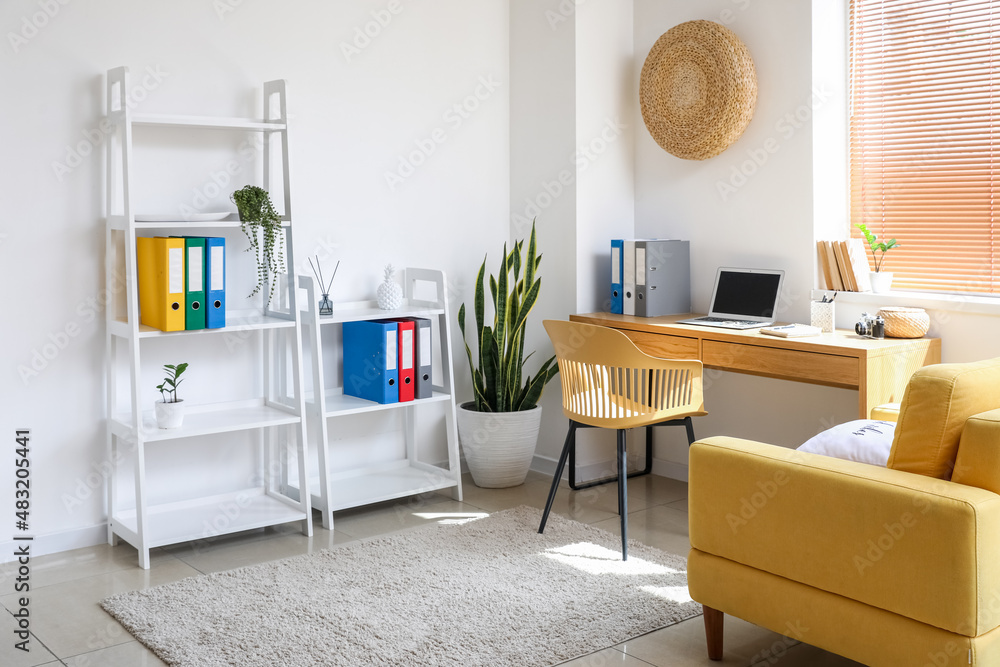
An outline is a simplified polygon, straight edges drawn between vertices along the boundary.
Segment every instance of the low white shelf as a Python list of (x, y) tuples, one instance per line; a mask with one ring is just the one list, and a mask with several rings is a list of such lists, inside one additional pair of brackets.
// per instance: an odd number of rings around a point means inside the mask
[[(137, 330), (139, 338), (192, 336), (226, 334), (257, 331), (268, 329), (295, 328), (296, 323), (289, 315), (287, 318), (273, 312), (265, 314), (260, 310), (244, 310), (226, 311), (226, 326), (221, 328), (171, 331), (164, 331), (147, 325), (139, 324)], [(126, 338), (132, 335), (133, 329), (127, 319), (121, 318), (109, 322), (108, 330), (111, 335)]]
[[(415, 465), (407, 461), (396, 461), (385, 465), (331, 474), (330, 510), (335, 511), (456, 487), (456, 481), (448, 470), (428, 465)], [(322, 501), (315, 490), (321, 488), (321, 480), (317, 475), (310, 479), (309, 488), (313, 489), (312, 500), (314, 504)], [(298, 494), (297, 482), (289, 482), (289, 490), (294, 497)]]
[[(151, 505), (147, 509), (146, 543), (152, 548), (183, 542), (207, 539), (220, 535), (306, 519), (305, 512), (289, 504), (288, 500), (267, 494), (263, 488), (253, 488), (194, 500), (160, 505)], [(117, 511), (112, 517), (113, 529), (127, 539), (138, 539), (137, 512), (133, 509)]]
[(139, 113), (133, 113), (132, 118), (132, 124), (137, 126), (184, 127), (210, 129), (227, 129), (272, 132), (285, 130), (287, 126), (284, 122), (235, 117), (224, 117)]
[[(158, 429), (153, 411), (143, 411), (141, 421), (141, 427), (144, 441), (149, 442), (247, 430), (298, 423), (301, 419), (290, 408), (276, 404), (265, 404), (262, 399), (249, 402), (238, 402), (211, 404), (186, 407), (183, 425), (176, 429)], [(112, 427), (114, 434), (121, 437), (128, 437), (132, 433), (131, 418), (129, 414), (120, 413), (113, 418)]]
[(343, 394), (342, 387), (326, 392), (324, 417), (333, 417), (352, 414), (359, 414), (367, 412), (384, 411), (416, 406), (427, 403), (451, 400), (451, 394), (435, 391), (430, 398), (419, 399), (409, 402), (382, 404), (352, 396)]
[[(456, 500), (462, 500), (461, 475), (454, 394), (450, 327), (451, 321), (447, 301), (446, 277), (443, 271), (409, 268), (402, 271), (404, 303), (391, 312), (379, 309), (375, 301), (336, 303), (331, 316), (319, 317), (317, 304), (319, 295), (311, 276), (299, 276), (300, 285), (306, 292), (303, 322), (308, 338), (312, 370), (312, 395), (307, 394), (307, 409), (313, 422), (308, 429), (317, 447), (318, 468), (309, 484), (312, 506), (321, 512), (324, 527), (333, 529), (333, 511), (450, 488)], [(433, 353), (437, 361), (431, 397), (411, 401), (382, 404), (343, 394), (342, 368), (337, 369), (334, 377), (326, 377), (323, 347), (324, 331), (334, 335), (345, 322), (402, 317), (422, 317), (430, 320), (438, 343)], [(366, 413), (388, 413), (401, 411), (406, 448), (403, 458), (360, 469), (345, 470), (340, 444), (330, 441), (329, 434), (336, 419)], [(439, 467), (421, 459), (415, 424), (418, 414), (432, 404), (437, 406), (436, 418), (443, 414), (447, 453), (447, 464)], [(421, 288), (433, 287), (434, 300), (415, 299)], [(286, 480), (290, 491), (298, 485)]]

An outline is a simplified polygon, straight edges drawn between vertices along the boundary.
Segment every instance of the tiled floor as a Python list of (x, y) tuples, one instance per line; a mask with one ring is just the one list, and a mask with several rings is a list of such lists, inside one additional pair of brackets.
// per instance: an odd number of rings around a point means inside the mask
[[(123, 542), (119, 547), (99, 546), (32, 559), (31, 652), (27, 654), (11, 647), (15, 622), (11, 613), (0, 613), (0, 665), (7, 667), (31, 667), (39, 665), (67, 665), (75, 667), (138, 667), (164, 664), (137, 642), (97, 605), (100, 600), (114, 593), (159, 585), (186, 577), (238, 567), (333, 547), (358, 539), (416, 528), (455, 513), (495, 511), (523, 504), (543, 508), (550, 480), (533, 472), (524, 486), (500, 490), (479, 489), (466, 476), (464, 503), (439, 494), (335, 513), (335, 531), (323, 530), (318, 521), (312, 539), (302, 535), (295, 524), (227, 536), (207, 545), (178, 545), (154, 551), (150, 570), (139, 569), (135, 550)], [(747, 665), (793, 667), (847, 667), (858, 664), (791, 640), (727, 616), (724, 661), (715, 664), (707, 659), (702, 619), (698, 617), (565, 664), (577, 667), (626, 666)], [(628, 499), (630, 537), (674, 554), (687, 555), (688, 548), (686, 484), (669, 479), (650, 476), (630, 479)], [(618, 533), (619, 526), (615, 485), (572, 492), (564, 485), (555, 502), (554, 512)], [(13, 565), (0, 565), (0, 581), (10, 581)], [(0, 601), (8, 611), (15, 608), (16, 595), (5, 595)]]

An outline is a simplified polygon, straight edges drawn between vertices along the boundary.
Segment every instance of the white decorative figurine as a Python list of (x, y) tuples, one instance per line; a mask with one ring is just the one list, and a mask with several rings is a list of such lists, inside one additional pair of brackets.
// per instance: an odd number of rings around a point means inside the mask
[(394, 279), (395, 268), (390, 264), (384, 268), (384, 281), (377, 287), (377, 300), (379, 308), (383, 310), (394, 310), (398, 308), (402, 305), (403, 294), (401, 286)]

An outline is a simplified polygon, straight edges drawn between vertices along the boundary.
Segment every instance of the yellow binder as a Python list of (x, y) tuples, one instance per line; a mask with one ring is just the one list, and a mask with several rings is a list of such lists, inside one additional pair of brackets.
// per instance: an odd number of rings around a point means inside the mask
[(137, 241), (137, 263), (140, 315), (140, 323), (165, 331), (179, 331), (185, 329), (184, 253), (185, 243), (184, 238), (150, 237), (139, 237)]

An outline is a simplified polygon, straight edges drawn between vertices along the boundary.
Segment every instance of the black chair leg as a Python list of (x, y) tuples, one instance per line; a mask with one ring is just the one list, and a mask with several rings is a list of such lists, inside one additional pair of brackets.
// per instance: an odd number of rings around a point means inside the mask
[(575, 443), (575, 431), (577, 427), (576, 422), (570, 420), (567, 434), (562, 452), (559, 459), (542, 518), (539, 526), (538, 533), (543, 533), (561, 478), (564, 469), (570, 452), (573, 448)]
[(622, 551), (622, 561), (627, 560), (627, 483), (628, 476), (627, 469), (626, 440), (626, 431), (618, 428), (617, 435), (618, 471), (618, 486), (619, 508), (621, 527)]
[(686, 429), (687, 437), (689, 446), (694, 443), (696, 439), (693, 427), (692, 417), (688, 416), (683, 419), (684, 424)]

